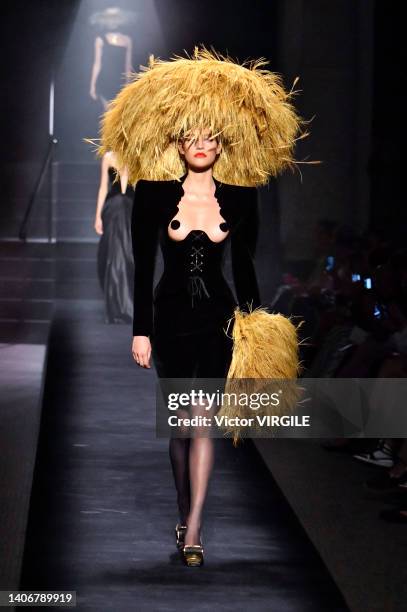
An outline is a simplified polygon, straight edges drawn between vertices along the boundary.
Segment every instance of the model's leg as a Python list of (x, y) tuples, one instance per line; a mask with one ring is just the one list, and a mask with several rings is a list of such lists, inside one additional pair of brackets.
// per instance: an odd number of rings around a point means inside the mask
[(190, 440), (189, 465), (189, 472), (191, 487), (191, 507), (187, 522), (188, 528), (185, 537), (185, 544), (198, 544), (202, 520), (202, 515), (208, 487), (210, 478), (214, 463), (214, 444), (215, 440), (208, 437), (196, 437)]
[(181, 525), (186, 525), (188, 516), (190, 509), (190, 490), (189, 467), (189, 452), (190, 440), (187, 438), (171, 438), (169, 445), (169, 452), (174, 480), (177, 493), (177, 500), (179, 512), (179, 517)]
[[(188, 527), (185, 537), (185, 544), (200, 544), (200, 531), (202, 523), (204, 505), (215, 460), (215, 446), (216, 440), (211, 435), (212, 429), (203, 426), (201, 427), (194, 427), (191, 432), (189, 459), (189, 471), (191, 491), (191, 507), (187, 522)], [(197, 378), (206, 379), (210, 378), (223, 379), (231, 358), (232, 345), (221, 329), (220, 332), (214, 333), (201, 340), (200, 349), (202, 358), (197, 373)], [(203, 400), (192, 406), (190, 411), (192, 417), (198, 416), (209, 417), (213, 423), (214, 417), (219, 407), (215, 404), (209, 408), (209, 403)], [(205, 385), (206, 389), (211, 392), (210, 385)]]
[[(174, 481), (177, 494), (177, 500), (180, 524), (186, 525), (187, 519), (190, 509), (189, 453), (189, 432), (181, 428), (177, 428), (177, 436), (186, 436), (184, 437), (174, 437), (169, 439), (169, 453)], [(179, 378), (186, 377), (190, 374), (189, 369), (192, 360), (187, 352), (189, 344), (181, 339), (177, 339), (172, 342), (167, 341), (159, 342), (153, 340), (152, 347), (152, 354), (156, 370), (159, 378), (164, 379)], [(178, 409), (176, 413), (178, 417), (189, 417), (189, 413), (186, 410)], [(166, 392), (168, 394), (170, 381), (165, 384)]]

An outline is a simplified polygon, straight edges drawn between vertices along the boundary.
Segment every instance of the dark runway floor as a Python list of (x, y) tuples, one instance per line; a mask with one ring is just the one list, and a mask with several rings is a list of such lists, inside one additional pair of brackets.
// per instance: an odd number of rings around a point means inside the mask
[(131, 357), (131, 326), (104, 324), (102, 302), (94, 300), (58, 300), (52, 331), (42, 424), (21, 589), (52, 590), (76, 590), (78, 610), (126, 612), (133, 610), (243, 610), (287, 612), (347, 611), (347, 607), (321, 560), (251, 442), (247, 440), (242, 447), (234, 449), (230, 440), (217, 440), (217, 456), (207, 501), (203, 531), (206, 564), (200, 568), (188, 568), (183, 565), (175, 546), (173, 531), (177, 518), (175, 494), (168, 454), (168, 440), (155, 438), (155, 371), (138, 368)]

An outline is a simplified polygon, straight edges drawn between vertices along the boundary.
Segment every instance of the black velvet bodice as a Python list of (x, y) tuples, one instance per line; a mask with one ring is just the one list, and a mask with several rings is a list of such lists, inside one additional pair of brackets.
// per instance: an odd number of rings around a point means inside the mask
[[(186, 179), (186, 174), (180, 180), (158, 181), (139, 180), (136, 186), (132, 217), (132, 237), (135, 268), (133, 335), (153, 336), (157, 334), (164, 336), (184, 335), (225, 325), (237, 304), (246, 311), (250, 304), (254, 308), (260, 305), (259, 290), (253, 260), (258, 226), (257, 195), (256, 188), (234, 186), (214, 180), (216, 187), (215, 196), (219, 202), (221, 216), (224, 220), (221, 230), (228, 233), (226, 238), (218, 242), (212, 241), (206, 232), (198, 229), (190, 231), (183, 240), (173, 240), (168, 233), (168, 229), (177, 213), (179, 203), (183, 195), (182, 183)], [(233, 278), (237, 297), (236, 301), (222, 271), (225, 248), (229, 240), (231, 245)], [(165, 270), (153, 292), (153, 283), (156, 254), (158, 243), (161, 247)]]

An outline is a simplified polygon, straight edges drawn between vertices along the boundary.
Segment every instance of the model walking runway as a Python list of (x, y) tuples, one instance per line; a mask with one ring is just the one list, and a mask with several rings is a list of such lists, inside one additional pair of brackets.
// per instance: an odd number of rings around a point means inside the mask
[(45, 403), (24, 567), (22, 588), (77, 590), (77, 608), (101, 612), (137, 610), (176, 610), (193, 605), (195, 610), (245, 610), (254, 603), (256, 611), (315, 612), (319, 610), (346, 611), (347, 607), (324, 566), (249, 440), (236, 450), (228, 440), (217, 440), (216, 464), (208, 498), (203, 534), (208, 545), (207, 564), (198, 571), (185, 567), (175, 545), (173, 529), (177, 517), (167, 440), (155, 438), (155, 371), (138, 368), (129, 356), (129, 326), (110, 326), (103, 323), (103, 301), (59, 300), (51, 339)]

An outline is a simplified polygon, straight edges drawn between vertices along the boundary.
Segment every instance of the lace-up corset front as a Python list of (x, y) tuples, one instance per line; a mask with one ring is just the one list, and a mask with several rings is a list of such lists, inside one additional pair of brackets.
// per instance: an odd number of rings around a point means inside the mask
[[(184, 254), (188, 257), (184, 264), (188, 272), (187, 288), (191, 298), (191, 307), (194, 308), (198, 299), (209, 298), (210, 294), (209, 288), (205, 282), (205, 277), (208, 277), (207, 268), (217, 268), (220, 274), (220, 261), (214, 262), (215, 245), (225, 241), (229, 233), (228, 224), (221, 215), (221, 208), (217, 199), (214, 195), (210, 196), (198, 196), (184, 192), (183, 196), (177, 206), (177, 213), (168, 226), (168, 237), (175, 242), (186, 241)], [(224, 250), (220, 248), (220, 255)]]

